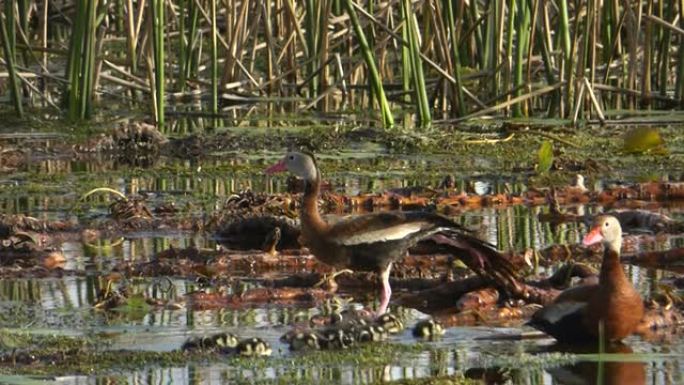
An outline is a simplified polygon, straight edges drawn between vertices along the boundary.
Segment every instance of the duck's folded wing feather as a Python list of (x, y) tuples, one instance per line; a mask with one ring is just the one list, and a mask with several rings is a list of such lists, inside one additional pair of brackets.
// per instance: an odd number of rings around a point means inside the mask
[(341, 219), (332, 223), (329, 234), (332, 241), (342, 245), (353, 245), (397, 240), (415, 236), (425, 236), (442, 227), (459, 228), (465, 230), (461, 226), (438, 214), (405, 212), (387, 212), (385, 213), (376, 213)]

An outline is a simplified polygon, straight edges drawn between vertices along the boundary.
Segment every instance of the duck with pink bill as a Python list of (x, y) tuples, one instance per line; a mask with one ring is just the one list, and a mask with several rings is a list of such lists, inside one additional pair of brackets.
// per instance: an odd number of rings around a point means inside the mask
[(304, 186), (300, 209), (301, 231), (303, 242), (319, 260), (337, 269), (349, 269), (359, 271), (370, 271), (378, 273), (381, 285), (380, 302), (376, 315), (383, 315), (387, 310), (392, 292), (389, 281), (392, 264), (406, 255), (409, 249), (422, 239), (426, 238), (444, 229), (458, 230), (458, 241), (466, 248), (471, 248), (476, 255), (500, 257), (494, 246), (471, 235), (467, 229), (444, 216), (432, 212), (391, 211), (341, 217), (333, 221), (323, 219), (319, 211), (318, 203), (321, 181), (321, 175), (313, 155), (304, 152), (290, 151), (280, 161), (267, 169), (266, 173), (288, 172), (303, 180)]

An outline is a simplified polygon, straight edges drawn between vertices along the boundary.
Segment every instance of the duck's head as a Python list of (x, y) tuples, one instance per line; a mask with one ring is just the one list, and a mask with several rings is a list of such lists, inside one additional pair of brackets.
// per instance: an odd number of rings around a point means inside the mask
[(613, 216), (607, 215), (601, 215), (595, 219), (590, 231), (583, 239), (583, 244), (587, 246), (601, 242), (607, 247), (619, 251), (621, 246), (622, 236), (622, 230), (618, 219)]
[(298, 177), (308, 181), (312, 181), (316, 180), (318, 175), (316, 163), (313, 155), (295, 151), (290, 151), (277, 163), (266, 169), (265, 172), (269, 174), (288, 171)]

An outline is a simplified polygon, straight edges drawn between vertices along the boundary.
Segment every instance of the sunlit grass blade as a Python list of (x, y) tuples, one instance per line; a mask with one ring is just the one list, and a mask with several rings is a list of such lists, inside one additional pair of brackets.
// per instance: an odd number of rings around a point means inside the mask
[(375, 90), (380, 105), (383, 127), (390, 128), (394, 126), (394, 119), (384, 92), (384, 88), (377, 69), (373, 52), (371, 51), (351, 0), (344, 0), (344, 5), (350, 18), (353, 27), (360, 46), (361, 51), (369, 71), (369, 80), (371, 85)]

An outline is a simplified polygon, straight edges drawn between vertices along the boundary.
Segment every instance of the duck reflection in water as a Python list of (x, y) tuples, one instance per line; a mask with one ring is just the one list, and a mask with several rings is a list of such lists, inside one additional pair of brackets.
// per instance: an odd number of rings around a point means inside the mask
[[(630, 356), (625, 356), (626, 361), (618, 361), (620, 358), (598, 361), (584, 361), (578, 362), (572, 365), (549, 369), (547, 370), (554, 380), (552, 384), (591, 384), (614, 385), (641, 385), (646, 384), (646, 364), (642, 362), (630, 360)], [(619, 343), (615, 344), (610, 344), (605, 347), (605, 354), (613, 354), (628, 355), (634, 352), (629, 346)], [(569, 349), (561, 349), (561, 351), (577, 354), (596, 354), (598, 349), (594, 346), (581, 348), (574, 347)]]
[[(629, 356), (625, 356), (626, 361), (618, 361), (612, 356), (610, 360), (596, 361), (583, 361), (570, 365), (544, 369), (554, 379), (550, 384), (557, 385), (639, 385), (646, 384), (646, 366), (645, 362), (632, 361)], [(467, 370), (465, 374), (467, 378), (480, 380), (485, 384), (535, 383), (531, 380), (541, 377), (527, 370), (522, 370), (492, 367), (493, 368), (472, 368)], [(575, 354), (596, 354), (598, 350), (594, 344), (582, 347), (556, 344), (543, 349), (544, 352), (553, 352)], [(605, 347), (605, 354), (623, 354), (628, 355), (634, 352), (628, 345), (621, 344), (611, 344)]]

